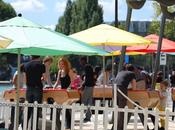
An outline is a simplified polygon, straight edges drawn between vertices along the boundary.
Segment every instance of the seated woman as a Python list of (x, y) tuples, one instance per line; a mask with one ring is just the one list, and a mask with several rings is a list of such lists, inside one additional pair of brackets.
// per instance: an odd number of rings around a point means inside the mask
[(61, 59), (58, 61), (58, 67), (59, 69), (56, 82), (54, 85), (54, 88), (58, 87), (59, 83), (60, 84), (62, 89), (66, 89), (70, 86), (71, 80), (69, 74), (70, 68), (70, 64), (67, 59), (63, 58), (59, 58)]
[(71, 89), (79, 89), (80, 88), (81, 80), (80, 75), (78, 75), (76, 69), (74, 68), (72, 69), (71, 70), (69, 74), (71, 79)]

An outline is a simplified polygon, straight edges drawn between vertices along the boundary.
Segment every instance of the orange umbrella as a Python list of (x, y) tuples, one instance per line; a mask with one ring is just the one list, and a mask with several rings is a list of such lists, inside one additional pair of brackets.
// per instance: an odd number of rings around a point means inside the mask
[[(139, 52), (152, 53), (157, 51), (157, 47), (158, 43), (157, 45), (159, 38), (159, 36), (155, 34), (152, 34), (145, 37), (145, 38), (150, 40), (156, 44), (145, 45), (137, 46), (127, 47), (127, 52), (132, 52), (130, 51), (134, 52), (133, 51)], [(162, 43), (161, 53), (162, 52), (175, 52), (175, 42), (167, 39), (165, 38), (163, 38)]]

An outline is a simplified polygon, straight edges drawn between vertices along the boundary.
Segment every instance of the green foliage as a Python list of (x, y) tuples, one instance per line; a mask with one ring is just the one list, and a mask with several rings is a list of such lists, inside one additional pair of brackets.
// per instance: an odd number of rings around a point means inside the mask
[(15, 11), (11, 5), (6, 3), (1, 0), (0, 1), (0, 21), (3, 21), (11, 18), (16, 16), (16, 12)]
[(64, 12), (64, 16), (61, 16), (58, 21), (59, 24), (56, 25), (56, 31), (61, 32), (67, 35), (70, 33), (70, 23), (72, 19), (71, 14), (72, 8), (72, 4), (71, 0), (68, 0), (67, 3), (66, 8)]
[(52, 73), (57, 73), (58, 71), (58, 61), (60, 57), (61, 56), (54, 56), (53, 58), (53, 62), (51, 66), (50, 71)]
[(86, 29), (99, 24), (103, 23), (103, 11), (101, 6), (99, 5), (98, 4), (98, 0), (76, 0), (72, 2), (70, 1), (72, 0), (68, 0), (67, 3), (65, 11), (63, 16), (59, 18), (58, 23), (56, 27), (56, 31), (58, 31), (67, 35)]
[[(64, 15), (59, 18), (58, 23), (56, 26), (56, 31), (60, 32), (64, 34), (69, 35), (86, 29), (99, 24), (103, 23), (103, 11), (101, 6), (99, 5), (98, 4), (98, 0), (75, 0), (71, 2), (71, 0), (68, 0), (67, 3), (64, 13)], [(80, 56), (71, 55), (69, 56), (68, 57), (69, 61), (70, 61), (73, 68), (77, 68), (78, 70)], [(99, 63), (99, 59), (97, 58), (92, 57), (91, 59), (90, 57), (90, 63), (92, 60), (92, 63)]]
[[(159, 36), (160, 30), (160, 21), (158, 19), (160, 16), (162, 12), (161, 11), (160, 5), (156, 2), (153, 3), (154, 12), (155, 10), (154, 20), (151, 24), (148, 30), (148, 33), (151, 34), (158, 34)], [(171, 40), (175, 40), (175, 21), (171, 20), (166, 20), (165, 30), (164, 33), (164, 37), (165, 37)], [(172, 6), (167, 9), (171, 12), (175, 10), (175, 6)]]
[[(165, 27), (164, 33), (164, 37), (165, 37), (171, 40), (175, 40), (175, 21), (167, 21)], [(153, 21), (150, 26), (148, 30), (148, 33), (151, 34), (155, 34), (159, 35), (160, 29), (160, 22), (158, 21)]]

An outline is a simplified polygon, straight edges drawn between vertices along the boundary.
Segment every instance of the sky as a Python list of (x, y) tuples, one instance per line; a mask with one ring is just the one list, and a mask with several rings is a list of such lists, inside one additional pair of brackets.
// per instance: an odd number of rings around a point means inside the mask
[[(58, 18), (63, 15), (64, 10), (66, 5), (67, 0), (3, 0), (8, 3), (9, 3), (13, 6), (17, 13), (22, 13), (22, 16), (34, 22), (47, 27), (54, 29), (54, 28), (58, 21)], [(152, 2), (150, 1), (146, 1), (145, 5), (139, 10), (134, 10), (132, 14), (132, 20), (137, 20), (141, 21), (148, 20), (150, 21), (153, 17), (154, 15), (154, 11), (152, 7)], [(104, 13), (104, 15), (103, 17), (105, 22), (110, 22), (114, 21), (115, 16), (114, 12), (115, 8), (115, 0), (99, 0), (99, 4), (102, 5)], [(126, 0), (118, 0), (118, 14), (119, 20), (125, 20), (126, 18), (127, 11)]]

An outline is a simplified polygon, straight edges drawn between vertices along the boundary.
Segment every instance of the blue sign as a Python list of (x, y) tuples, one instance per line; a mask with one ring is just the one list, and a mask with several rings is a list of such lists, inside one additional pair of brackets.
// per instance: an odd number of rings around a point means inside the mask
[(129, 56), (127, 55), (125, 55), (125, 63), (127, 63), (128, 65), (129, 61)]

